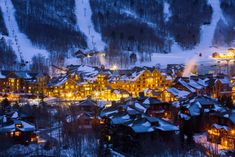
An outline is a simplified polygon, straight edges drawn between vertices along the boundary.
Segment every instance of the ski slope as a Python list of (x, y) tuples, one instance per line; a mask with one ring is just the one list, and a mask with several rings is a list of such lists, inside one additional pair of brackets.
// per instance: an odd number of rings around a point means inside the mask
[[(203, 25), (201, 28), (201, 37), (200, 42), (194, 49), (190, 50), (182, 50), (182, 48), (175, 42), (172, 47), (171, 49), (171, 53), (167, 54), (162, 54), (156, 53), (152, 54), (152, 62), (142, 63), (139, 62), (138, 65), (153, 66), (157, 64), (162, 64), (160, 65), (165, 66), (168, 64), (187, 64), (190, 62), (196, 62), (199, 64), (212, 64), (215, 62), (211, 57), (212, 53), (216, 51), (219, 52), (223, 52), (227, 50), (227, 48), (223, 47), (214, 47), (212, 46), (212, 42), (214, 37), (214, 33), (218, 22), (222, 19), (225, 24), (227, 23), (223, 15), (223, 13), (220, 7), (220, 0), (208, 0), (208, 4), (212, 6), (213, 11), (211, 23), (210, 25)], [(199, 55), (201, 52), (202, 56), (200, 58)]]
[(19, 61), (21, 60), (20, 53), (21, 53), (24, 60), (30, 62), (33, 56), (39, 54), (39, 53), (46, 57), (48, 56), (48, 52), (45, 50), (40, 49), (33, 46), (31, 42), (27, 37), (26, 35), (21, 32), (20, 32), (15, 16), (15, 10), (14, 5), (13, 5), (11, 0), (0, 0), (0, 6), (3, 13), (3, 15), (4, 21), (8, 30), (9, 35), (9, 39), (8, 39), (11, 43), (12, 47), (16, 54)]
[(90, 1), (88, 0), (75, 0), (75, 12), (77, 19), (77, 25), (78, 29), (86, 35), (87, 39), (88, 48), (91, 49), (95, 49), (99, 51), (100, 51), (104, 50), (105, 46), (105, 44), (102, 40), (101, 34), (95, 31), (92, 21), (92, 11), (90, 5)]
[(164, 18), (165, 22), (168, 22), (170, 17), (171, 17), (170, 5), (169, 4), (167, 1), (164, 1), (163, 6), (163, 10)]

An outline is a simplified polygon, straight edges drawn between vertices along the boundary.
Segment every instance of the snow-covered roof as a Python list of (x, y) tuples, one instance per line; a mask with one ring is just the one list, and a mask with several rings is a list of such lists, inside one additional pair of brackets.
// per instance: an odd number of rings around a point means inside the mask
[(120, 110), (116, 107), (111, 107), (107, 108), (104, 108), (100, 113), (100, 117), (105, 117), (115, 113), (118, 113), (119, 111)]
[(214, 124), (211, 126), (217, 129), (223, 129), (227, 131), (229, 130), (229, 127), (224, 125)]
[[(10, 132), (18, 130), (25, 132), (31, 131), (35, 131), (35, 126), (24, 121), (20, 120), (14, 120), (13, 122), (15, 123), (11, 124), (10, 124), (1, 128), (0, 127), (0, 132), (6, 133), (4, 132)], [(16, 127), (16, 124), (20, 124), (23, 126), (21, 127)]]
[(202, 89), (204, 87), (202, 86), (195, 81), (190, 79), (190, 81), (188, 83), (190, 86), (196, 89)]
[(189, 86), (187, 82), (184, 81), (184, 80), (180, 78), (178, 81), (178, 82), (189, 90), (189, 91), (195, 93), (193, 92), (197, 92), (196, 91), (193, 87)]
[(166, 78), (167, 81), (173, 80), (173, 78), (171, 76), (167, 75)]
[(198, 102), (193, 102), (189, 107), (189, 109), (188, 107), (191, 116), (199, 116), (201, 111), (201, 104)]
[(202, 86), (207, 87), (208, 85), (207, 81), (210, 80), (208, 78), (204, 79), (200, 79), (200, 77), (197, 82), (199, 84)]
[(169, 88), (166, 90), (178, 98), (186, 98), (190, 93), (187, 91), (179, 90), (173, 87), (171, 88)]
[(12, 118), (16, 119), (17, 118), (19, 117), (17, 110), (16, 113), (15, 111), (11, 117)]
[(191, 117), (188, 115), (181, 113), (179, 114), (180, 118), (181, 118), (185, 120), (189, 120)]
[(141, 103), (135, 102), (134, 106), (138, 111), (142, 111), (144, 114), (147, 110), (147, 108), (140, 104)]
[(223, 84), (230, 84), (230, 81), (228, 77), (224, 77), (224, 78), (217, 79), (216, 81), (219, 81)]
[(137, 115), (142, 113), (138, 111), (137, 110), (130, 106), (128, 106), (127, 109), (127, 113), (130, 115)]
[(49, 86), (52, 86), (57, 87), (62, 85), (68, 80), (68, 76), (60, 76), (60, 77), (53, 79), (49, 84)]
[(187, 107), (189, 111), (191, 116), (197, 116), (201, 114), (201, 112), (207, 113), (211, 111), (216, 111), (221, 113), (226, 111), (225, 110), (218, 101), (217, 101), (212, 98), (205, 96), (198, 96), (194, 97), (194, 98), (190, 100), (185, 102), (184, 106), (186, 106)]
[(128, 126), (132, 128), (132, 130), (136, 133), (140, 133), (153, 132), (154, 130), (154, 129), (151, 124), (151, 123), (146, 120), (141, 118), (142, 119), (137, 119), (133, 121), (133, 122), (128, 125)]
[(162, 104), (163, 102), (158, 99), (150, 97), (146, 98), (143, 102), (143, 104), (150, 105)]
[(178, 127), (173, 124), (170, 123), (162, 119), (159, 119), (159, 126), (156, 126), (155, 128), (162, 131), (177, 131), (180, 129)]
[(116, 113), (110, 116), (110, 117), (112, 124), (116, 125), (114, 124), (118, 125), (116, 124), (122, 124), (127, 122), (131, 120), (130, 116), (128, 114), (124, 113)]
[(96, 68), (89, 66), (84, 65), (80, 65), (80, 67), (79, 65), (77, 69), (76, 69), (78, 73), (81, 73), (85, 75), (86, 76), (94, 76), (98, 74), (99, 72)]
[(20, 130), (25, 132), (30, 131), (34, 131), (35, 130), (35, 126), (24, 121), (21, 121), (23, 127), (21, 128), (17, 128)]
[(79, 106), (98, 106), (96, 102), (90, 99), (85, 99), (87, 100), (84, 100), (78, 104), (76, 105)]
[(33, 77), (31, 76), (26, 72), (21, 71), (17, 71), (16, 73), (15, 71), (16, 76), (20, 78), (29, 79), (31, 79)]
[(136, 81), (139, 77), (140, 76), (146, 71), (144, 70), (141, 71), (132, 73), (131, 77), (131, 81)]
[(0, 70), (0, 79), (5, 79), (6, 78), (5, 74), (4, 76)]

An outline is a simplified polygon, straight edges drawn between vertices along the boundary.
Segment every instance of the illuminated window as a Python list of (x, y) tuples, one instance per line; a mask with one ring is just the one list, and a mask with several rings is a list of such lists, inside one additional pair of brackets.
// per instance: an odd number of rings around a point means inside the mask
[(13, 83), (14, 83), (15, 80), (14, 79), (10, 79), (10, 82)]
[(22, 124), (16, 124), (17, 129), (18, 128), (21, 128), (22, 126)]
[(21, 132), (17, 131), (15, 132), (15, 136), (20, 136)]

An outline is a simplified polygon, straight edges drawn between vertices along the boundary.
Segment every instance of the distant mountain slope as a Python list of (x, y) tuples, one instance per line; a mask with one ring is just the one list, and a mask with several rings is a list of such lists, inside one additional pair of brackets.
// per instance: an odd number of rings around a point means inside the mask
[(90, 6), (90, 2), (87, 0), (75, 0), (75, 13), (77, 20), (77, 25), (78, 27), (86, 36), (88, 48), (91, 49), (104, 50), (105, 46), (105, 44), (102, 40), (102, 35), (94, 30), (94, 26), (92, 20), (92, 11)]
[(233, 0), (221, 0), (221, 7), (223, 11), (224, 16), (226, 20), (226, 22), (222, 21), (220, 21), (218, 25), (215, 33), (214, 44), (217, 46), (224, 46), (222, 45), (231, 46), (235, 46), (235, 1)]
[(167, 1), (169, 5), (168, 11), (170, 11), (172, 15), (165, 20), (164, 10), (165, 0), (140, 0), (136, 1), (132, 0), (117, 0), (113, 1), (99, 0), (91, 0), (91, 4), (93, 11), (93, 19), (97, 30), (101, 32), (107, 43), (114, 43), (125, 50), (141, 51), (164, 52), (164, 51), (169, 52), (168, 46), (169, 38), (173, 38), (184, 48), (188, 49), (192, 48), (199, 43), (200, 37), (200, 27), (204, 24), (209, 24), (211, 19), (212, 12), (211, 7), (207, 4), (207, 0), (196, 0), (192, 1), (178, 0), (171, 0)]
[[(33, 46), (49, 51), (51, 62), (55, 62), (63, 64), (67, 57), (76, 62), (81, 60), (75, 58), (74, 52), (80, 49), (91, 50), (93, 49), (102, 50), (106, 47), (105, 51), (107, 54), (105, 58), (111, 62), (120, 62), (115, 57), (123, 57), (125, 62), (129, 62), (131, 54), (140, 61), (150, 61), (152, 55), (155, 61), (161, 54), (152, 54), (155, 53), (172, 53), (177, 45), (177, 54), (184, 54), (189, 53), (195, 55), (195, 51), (198, 52), (202, 45), (223, 47), (224, 46), (235, 46), (235, 0), (216, 0), (216, 6), (213, 0), (6, 0), (12, 2), (16, 11), (14, 15), (20, 32), (27, 37)], [(0, 33), (7, 37), (8, 34), (7, 30), (11, 30), (4, 20), (0, 10)], [(95, 59), (91, 57), (90, 61), (95, 63)], [(213, 11), (218, 12), (215, 15)], [(5, 43), (9, 43), (7, 39)]]
[(13, 3), (16, 9), (16, 18), (19, 25), (21, 31), (25, 33), (31, 40), (35, 45), (45, 48), (50, 51), (67, 52), (70, 48), (77, 47), (82, 48), (86, 48), (87, 46), (84, 35), (75, 28), (76, 22), (76, 18), (74, 13), (74, 9), (75, 5), (74, 0), (16, 0), (12, 0)]
[(11, 42), (10, 41), (13, 50), (14, 50), (18, 57), (18, 61), (22, 62), (29, 61), (36, 55), (40, 53), (41, 54), (45, 56), (48, 56), (48, 52), (47, 51), (34, 46), (32, 43), (25, 34), (20, 31), (19, 28), (18, 24), (16, 20), (15, 14), (15, 10), (14, 6), (10, 0), (3, 0), (0, 2), (0, 6), (3, 12), (3, 16), (5, 23), (7, 27), (8, 33), (8, 37)]

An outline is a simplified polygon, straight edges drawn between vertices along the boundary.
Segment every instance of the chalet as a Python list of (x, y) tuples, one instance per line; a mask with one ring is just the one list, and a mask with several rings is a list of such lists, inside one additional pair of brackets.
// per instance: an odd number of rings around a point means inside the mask
[(214, 89), (213, 94), (212, 92), (213, 97), (218, 98), (220, 98), (224, 96), (229, 97), (227, 96), (231, 97), (232, 93), (232, 85), (229, 79), (227, 78), (229, 77), (223, 76), (218, 76), (216, 80), (215, 79)]
[(182, 64), (168, 64), (167, 67), (166, 71), (167, 69), (167, 74), (171, 76), (177, 77), (181, 77), (183, 73), (184, 69), (184, 65)]
[(174, 87), (170, 87), (172, 88), (169, 88), (163, 91), (161, 97), (162, 100), (166, 102), (172, 102), (180, 100), (183, 100), (191, 96), (193, 94), (189, 92), (188, 91), (180, 90)]
[(179, 78), (175, 80), (175, 82), (174, 87), (180, 90), (187, 91), (191, 93), (196, 93), (197, 92), (195, 88), (191, 87), (188, 83), (189, 82), (189, 78)]
[(70, 99), (70, 100), (80, 96), (78, 92), (77, 94), (78, 88), (78, 86), (77, 85), (79, 80), (79, 76), (74, 72), (75, 73), (71, 73), (54, 78), (52, 78), (48, 85), (48, 95), (51, 96), (58, 97), (64, 99)]
[(132, 103), (127, 103), (124, 105), (118, 106), (114, 106), (107, 108), (103, 109), (100, 114), (101, 118), (105, 118), (106, 124), (108, 124), (112, 126), (118, 126), (130, 128), (131, 132), (135, 134), (142, 133), (148, 133), (157, 131), (157, 130), (165, 132), (178, 130), (178, 128), (174, 125), (160, 118), (156, 117), (151, 117), (148, 115), (148, 111), (152, 113), (154, 111), (148, 109), (152, 108), (157, 110), (165, 107), (163, 103), (160, 101), (156, 99), (148, 98), (143, 103), (136, 101)]
[(145, 106), (149, 106), (147, 108), (147, 114), (154, 117), (159, 117), (167, 119), (171, 119), (172, 115), (171, 114), (170, 104), (165, 102), (163, 102), (157, 99), (153, 98), (149, 98), (151, 97), (147, 98), (143, 103)]
[(213, 99), (209, 97), (205, 96), (197, 96), (193, 98), (193, 99), (185, 101), (182, 105), (181, 107), (181, 111), (179, 113), (180, 118), (185, 122), (186, 121), (190, 121), (193, 127), (193, 131), (197, 132), (200, 131), (205, 131), (208, 126), (208, 120), (209, 122), (214, 114), (224, 112), (225, 110), (221, 105), (220, 103)]
[(80, 128), (78, 129), (92, 129), (92, 128), (97, 126), (98, 123), (96, 117), (92, 114), (88, 112), (80, 112), (76, 115), (70, 116), (72, 115), (70, 115), (66, 117), (66, 120), (63, 125), (64, 125), (65, 130), (66, 129), (74, 125), (70, 125), (73, 124), (78, 127)]
[(26, 116), (22, 114), (20, 114), (16, 111), (12, 111), (12, 112), (0, 116), (0, 134), (3, 134), (10, 138), (14, 139), (15, 141), (20, 143), (37, 142), (38, 137), (35, 133), (36, 130), (35, 125), (30, 123), (23, 120), (21, 119), (25, 119)]
[(99, 113), (100, 108), (95, 101), (94, 101), (89, 98), (85, 99), (87, 100), (84, 100), (79, 103), (74, 104), (72, 105), (74, 108), (75, 109), (80, 113), (86, 113), (93, 116), (93, 117), (98, 116), (98, 111)]
[(33, 74), (27, 73), (29, 72), (21, 71), (16, 71), (12, 72), (8, 71), (2, 71), (2, 74), (5, 76), (3, 88), (1, 88), (2, 91), (0, 92), (7, 93), (14, 93), (20, 95), (18, 94), (24, 95), (22, 94), (27, 94), (31, 95), (34, 93), (35, 85), (36, 85), (35, 82), (36, 82), (34, 77)]
[(7, 96), (12, 100), (22, 98), (20, 97), (33, 98), (42, 94), (46, 93), (47, 85), (48, 79), (49, 81), (49, 77), (47, 74), (43, 74), (31, 73), (24, 71), (2, 71), (1, 74), (0, 83), (1, 87), (0, 90), (0, 94)]
[(214, 143), (219, 144), (225, 149), (234, 150), (235, 148), (235, 112), (233, 111), (229, 111), (231, 112), (226, 112), (219, 114), (215, 115), (216, 118), (214, 122), (216, 123), (212, 123), (208, 128), (207, 133), (207, 138), (210, 142)]
[[(169, 122), (166, 121), (160, 118), (155, 117), (151, 117), (144, 114), (141, 116), (137, 118), (132, 118), (132, 116), (130, 116), (128, 112), (114, 112), (110, 114), (106, 117), (109, 119), (109, 124), (112, 125), (123, 125), (132, 129), (133, 133), (144, 133), (153, 132), (157, 130), (169, 132), (167, 131), (173, 131), (173, 132), (178, 130), (178, 127), (177, 127)], [(139, 111), (134, 113), (138, 113), (139, 115)]]

